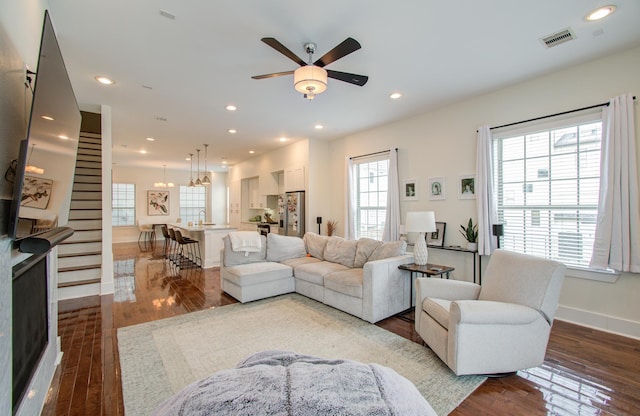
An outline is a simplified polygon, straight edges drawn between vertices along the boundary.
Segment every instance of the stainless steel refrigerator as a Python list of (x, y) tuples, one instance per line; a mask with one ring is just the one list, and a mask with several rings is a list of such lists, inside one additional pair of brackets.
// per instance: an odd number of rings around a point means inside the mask
[(284, 215), (284, 235), (291, 236), (303, 237), (305, 232), (305, 191), (299, 191), (297, 192), (289, 192), (285, 194), (284, 200), (285, 204)]

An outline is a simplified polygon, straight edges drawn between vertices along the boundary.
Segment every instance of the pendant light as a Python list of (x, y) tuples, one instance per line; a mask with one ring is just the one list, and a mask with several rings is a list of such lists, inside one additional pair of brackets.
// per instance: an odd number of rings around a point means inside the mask
[(204, 185), (209, 185), (212, 183), (207, 175), (207, 152), (208, 144), (204, 144), (205, 150), (205, 163), (204, 176), (201, 182)]
[(195, 185), (193, 179), (193, 168), (192, 170), (193, 164), (192, 162), (193, 154), (190, 153), (190, 160), (189, 158), (191, 165), (190, 173), (191, 171), (190, 177), (190, 181), (188, 185), (188, 187), (194, 187)]
[(197, 179), (195, 183), (195, 186), (199, 187), (203, 186), (201, 179), (200, 181), (199, 172), (199, 161), (200, 149), (196, 149), (197, 153)]
[(164, 171), (163, 178), (163, 182), (160, 182), (154, 183), (154, 187), (165, 188), (170, 188), (174, 187), (174, 184), (166, 181), (166, 165), (163, 165)]

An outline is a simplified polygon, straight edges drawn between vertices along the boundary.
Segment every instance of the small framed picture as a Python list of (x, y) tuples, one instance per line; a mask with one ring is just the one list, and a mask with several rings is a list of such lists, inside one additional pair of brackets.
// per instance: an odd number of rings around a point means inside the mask
[(403, 194), (403, 200), (408, 201), (415, 201), (419, 200), (418, 189), (418, 182), (414, 178), (410, 180), (406, 180), (403, 182), (403, 186), (402, 190)]
[(458, 199), (476, 199), (475, 182), (475, 175), (460, 175), (458, 182)]
[(444, 177), (429, 177), (429, 200), (446, 200), (445, 187), (445, 182)]
[(149, 216), (154, 216), (159, 215), (164, 216), (169, 215), (169, 191), (147, 191), (147, 210)]
[(436, 232), (426, 233), (425, 236), (427, 245), (433, 246), (444, 247), (444, 241), (446, 226), (446, 222), (436, 222)]

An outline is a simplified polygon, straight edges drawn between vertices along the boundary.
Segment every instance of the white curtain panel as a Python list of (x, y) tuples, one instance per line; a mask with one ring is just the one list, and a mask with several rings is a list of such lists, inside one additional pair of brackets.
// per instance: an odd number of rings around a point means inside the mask
[(497, 246), (495, 238), (492, 233), (492, 227), (497, 221), (497, 206), (493, 187), (492, 164), (492, 138), (489, 126), (483, 126), (478, 129), (477, 149), (476, 172), (476, 200), (478, 231), (478, 251), (479, 255), (490, 255)]
[(400, 200), (398, 177), (398, 165), (397, 148), (391, 147), (389, 155), (388, 184), (387, 199), (387, 205), (385, 223), (382, 237), (382, 241), (394, 241), (399, 240), (400, 214)]
[(355, 209), (356, 205), (355, 198), (355, 193), (356, 185), (354, 182), (354, 165), (353, 161), (350, 157), (346, 157), (346, 168), (347, 186), (345, 200), (345, 217), (344, 222), (345, 226), (344, 233), (346, 239), (353, 240), (355, 239), (355, 220), (356, 216)]
[(593, 250), (590, 266), (595, 268), (640, 273), (640, 216), (638, 186), (638, 177), (635, 142), (634, 109), (633, 97), (629, 94), (624, 94), (611, 99), (608, 107), (603, 108), (603, 129), (601, 155), (600, 187), (598, 209), (598, 216)]

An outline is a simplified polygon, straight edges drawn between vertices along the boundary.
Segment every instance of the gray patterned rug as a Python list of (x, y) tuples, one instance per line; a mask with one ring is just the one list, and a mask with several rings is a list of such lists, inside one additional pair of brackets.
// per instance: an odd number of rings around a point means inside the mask
[(124, 328), (118, 329), (118, 345), (121, 367), (125, 414), (130, 415), (147, 415), (161, 402), (192, 382), (208, 376), (219, 370), (233, 368), (243, 359), (256, 352), (271, 349), (287, 350), (327, 358), (343, 358), (368, 363), (377, 363), (391, 368), (413, 382), (439, 415), (447, 415), (484, 381), (486, 377), (474, 376), (456, 377), (429, 349), (362, 320), (297, 294), (291, 294), (244, 304), (235, 304)]

